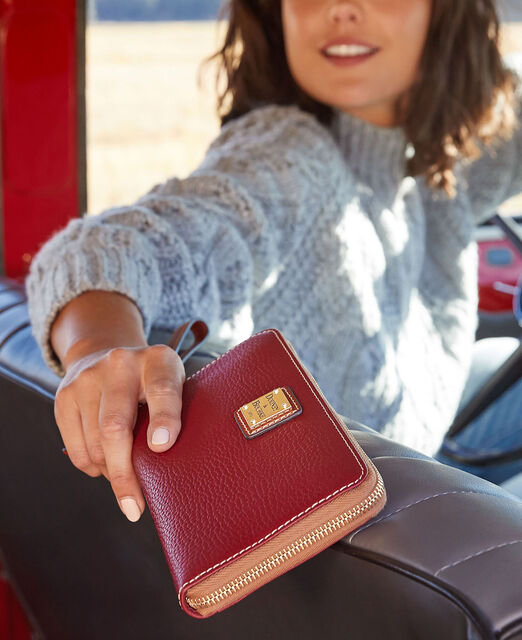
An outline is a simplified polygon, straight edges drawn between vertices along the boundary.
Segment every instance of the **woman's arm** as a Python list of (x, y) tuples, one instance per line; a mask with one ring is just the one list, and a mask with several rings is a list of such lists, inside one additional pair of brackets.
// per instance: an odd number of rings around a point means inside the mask
[[(32, 332), (40, 347), (45, 361), (56, 374), (63, 377), (66, 372), (61, 360), (77, 340), (85, 338), (88, 332), (97, 335), (111, 330), (109, 326), (115, 319), (112, 315), (103, 320), (101, 312), (84, 304), (89, 298), (86, 292), (102, 292), (126, 296), (141, 314), (142, 331), (146, 336), (150, 328), (150, 319), (155, 312), (161, 287), (160, 276), (154, 251), (147, 239), (134, 229), (121, 226), (101, 225), (94, 215), (71, 220), (65, 228), (55, 233), (40, 249), (31, 262), (29, 273), (25, 281)], [(87, 314), (84, 324), (76, 330), (68, 326), (64, 329), (65, 335), (57, 339), (58, 357), (51, 343), (51, 331), (60, 313), (71, 303), (70, 309), (78, 309)], [(98, 332), (94, 324), (94, 319), (100, 322)], [(127, 312), (135, 313), (134, 308), (127, 306)], [(112, 332), (105, 334), (115, 337)]]
[(101, 291), (88, 291), (80, 295), (65, 305), (58, 314), (52, 326), (50, 335), (51, 345), (58, 358), (66, 369), (81, 358), (96, 351), (111, 347), (126, 346), (147, 346), (147, 341), (143, 329), (143, 322), (141, 314), (135, 303), (125, 296), (115, 292), (109, 292)]
[(66, 370), (66, 374), (56, 393), (54, 414), (70, 459), (77, 468), (94, 477), (103, 474), (110, 481), (118, 504), (130, 521), (137, 521), (145, 507), (145, 501), (132, 462), (133, 429), (136, 418), (136, 408), (139, 401), (145, 401), (148, 406), (147, 440), (152, 450), (163, 451), (175, 442), (181, 427), (181, 400), (184, 370), (180, 359), (165, 344), (162, 350), (147, 345), (140, 312), (132, 301), (119, 293), (103, 291), (88, 291), (71, 300), (58, 314), (51, 331), (51, 344)]
[(33, 260), (26, 283), (32, 328), (47, 363), (58, 375), (64, 376), (64, 370), (49, 342), (51, 326), (58, 312), (69, 302), (86, 291), (101, 290), (120, 293), (135, 303), (143, 319), (143, 332), (147, 337), (152, 325), (171, 329), (193, 316), (204, 317), (212, 331), (221, 321), (229, 321), (235, 326), (239, 318), (248, 320), (252, 302), (269, 287), (288, 256), (300, 248), (331, 195), (338, 191), (344, 165), (331, 135), (313, 116), (297, 108), (269, 105), (252, 111), (224, 126), (197, 169), (185, 179), (174, 178), (158, 185), (132, 205), (113, 208), (98, 215), (75, 219), (45, 243)]

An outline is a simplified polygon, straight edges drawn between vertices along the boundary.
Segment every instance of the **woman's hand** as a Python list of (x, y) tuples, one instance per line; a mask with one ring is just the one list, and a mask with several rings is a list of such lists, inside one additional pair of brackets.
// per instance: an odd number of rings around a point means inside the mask
[(133, 429), (136, 421), (139, 402), (147, 402), (150, 419), (146, 439), (152, 450), (160, 452), (169, 449), (176, 440), (181, 428), (181, 402), (185, 371), (184, 365), (178, 353), (165, 344), (142, 347), (124, 347), (108, 348), (90, 353), (70, 364), (55, 396), (54, 414), (70, 459), (77, 468), (93, 477), (104, 475), (109, 481), (122, 510), (130, 521), (138, 520), (146, 505), (132, 463)]

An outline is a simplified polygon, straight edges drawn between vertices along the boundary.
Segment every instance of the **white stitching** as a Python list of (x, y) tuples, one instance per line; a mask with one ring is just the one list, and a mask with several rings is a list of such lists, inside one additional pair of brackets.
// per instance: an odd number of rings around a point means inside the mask
[(396, 514), (397, 513), (410, 507), (420, 503), (442, 495), (454, 494), (475, 493), (485, 495), (482, 491), (464, 490), (460, 491), (448, 491), (435, 494), (428, 496), (404, 506), (401, 507), (379, 518), (374, 519), (365, 525), (361, 527), (352, 533), (348, 539), (350, 543), (356, 535), (361, 532), (365, 529)]
[[(269, 537), (294, 520), (305, 514), (317, 505), (334, 496), (341, 491), (358, 482), (362, 476), (365, 469), (360, 462), (349, 442), (346, 438), (344, 432), (339, 430), (338, 426), (327, 411), (324, 404), (329, 402), (324, 398), (319, 398), (310, 384), (310, 383), (297, 364), (293, 355), (289, 349), (288, 345), (295, 354), (295, 350), (291, 346), (284, 343), (278, 334), (272, 329), (267, 329), (254, 335), (262, 335), (266, 333), (273, 333), (279, 341), (291, 359), (297, 370), (304, 380), (330, 420), (346, 445), (352, 452), (361, 469), (361, 474), (357, 479), (341, 487), (332, 493), (314, 503), (298, 514), (294, 516), (262, 538), (226, 559), (207, 569), (193, 578), (185, 582), (181, 587), (178, 594), (178, 600), (181, 607), (181, 602), (180, 595), (184, 588), (202, 576), (223, 564), (224, 564), (263, 542)], [(227, 352), (223, 354), (203, 367), (192, 375), (187, 380), (197, 376), (205, 369), (214, 364), (227, 353), (230, 353), (239, 347), (240, 343)], [(334, 415), (337, 415), (331, 407), (330, 407)]]
[(432, 458), (412, 457), (408, 456), (394, 455), (387, 454), (389, 455), (371, 456), (371, 460), (386, 459), (398, 459), (419, 460), (422, 462), (427, 462), (441, 464), (440, 462)]
[(451, 567), (455, 566), (468, 560), (486, 553), (492, 550), (504, 547), (513, 544), (522, 543), (522, 540), (516, 540), (507, 542), (493, 546), (470, 555), (465, 557), (450, 564), (446, 565), (437, 570), (434, 574), (436, 577), (441, 572)]

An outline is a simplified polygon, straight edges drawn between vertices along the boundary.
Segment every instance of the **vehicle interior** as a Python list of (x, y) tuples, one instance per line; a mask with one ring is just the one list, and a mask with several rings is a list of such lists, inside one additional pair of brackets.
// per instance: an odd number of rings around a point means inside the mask
[[(85, 2), (30, 0), (24, 3), (0, 2), (1, 47), (2, 142), (1, 193), (3, 274), (0, 278), (0, 395), (3, 418), (0, 436), (0, 578), (7, 583), (25, 618), (27, 631), (15, 631), (13, 608), (0, 605), (0, 640), (58, 640), (262, 638), (316, 638), (324, 634), (332, 638), (454, 640), (522, 640), (522, 474), (497, 485), (413, 450), (346, 416), (341, 416), (383, 477), (388, 502), (378, 516), (310, 560), (273, 580), (234, 606), (202, 622), (189, 617), (181, 609), (149, 510), (131, 525), (116, 506), (112, 489), (104, 477), (92, 478), (79, 472), (62, 452), (63, 443), (54, 417), (54, 397), (60, 380), (46, 365), (31, 331), (23, 279), (31, 256), (42, 242), (74, 213), (85, 210)], [(473, 388), (467, 386), (457, 415), (446, 436), (443, 452), (452, 459), (481, 467), (521, 459), (522, 449), (476, 455), (460, 450), (453, 437), (522, 377), (522, 348), (520, 344), (493, 375)], [(522, 273), (504, 325), (485, 312), (480, 314), (476, 340), (495, 335), (522, 336)], [(516, 218), (497, 213), (484, 227), (496, 227), (522, 257), (522, 234)], [(185, 366), (188, 377), (224, 352), (211, 338), (190, 357)], [(172, 333), (153, 328), (149, 344), (167, 344)], [(26, 50), (47, 52), (31, 64)], [(32, 106), (37, 97), (43, 106), (35, 119)], [(65, 150), (60, 161), (49, 163), (58, 151)], [(37, 144), (42, 154), (30, 153)]]

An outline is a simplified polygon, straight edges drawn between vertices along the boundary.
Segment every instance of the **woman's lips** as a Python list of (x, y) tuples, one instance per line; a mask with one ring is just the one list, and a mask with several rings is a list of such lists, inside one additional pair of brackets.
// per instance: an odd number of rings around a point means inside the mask
[(322, 54), (326, 59), (329, 62), (337, 66), (354, 66), (362, 63), (366, 61), (376, 54), (379, 50), (378, 49), (368, 53), (355, 56), (328, 56), (326, 53), (322, 52)]

